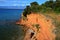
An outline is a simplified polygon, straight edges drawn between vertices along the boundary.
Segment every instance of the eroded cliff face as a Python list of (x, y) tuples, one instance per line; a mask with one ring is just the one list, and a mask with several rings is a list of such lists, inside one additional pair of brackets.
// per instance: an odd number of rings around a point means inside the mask
[(24, 26), (23, 29), (24, 27), (24, 31), (26, 31), (26, 33), (24, 39), (25, 40), (55, 40), (56, 35), (55, 35), (54, 31), (55, 27), (52, 22), (52, 19), (50, 19), (42, 14), (36, 14), (32, 13), (28, 15), (26, 16), (28, 17), (24, 17), (22, 14), (22, 18), (16, 23)]

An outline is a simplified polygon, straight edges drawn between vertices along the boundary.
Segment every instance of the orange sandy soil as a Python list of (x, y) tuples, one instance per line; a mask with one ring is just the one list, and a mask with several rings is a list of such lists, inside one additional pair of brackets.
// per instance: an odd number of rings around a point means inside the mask
[[(34, 14), (34, 13), (31, 13), (31, 14), (27, 15), (27, 18), (24, 21), (22, 17), (17, 23), (17, 24), (20, 24), (20, 25), (25, 25), (25, 28), (27, 28), (27, 30), (26, 30), (26, 35), (25, 35), (24, 40), (55, 40), (55, 38), (56, 37), (55, 34), (53, 32), (54, 29), (55, 29), (55, 26), (52, 24), (52, 19), (50, 19), (44, 16), (43, 14)], [(30, 34), (27, 31), (30, 29), (33, 30), (36, 34), (33, 36), (33, 38), (30, 38)], [(39, 30), (35, 27), (31, 26), (35, 24), (39, 24)], [(23, 16), (22, 16), (23, 17)], [(37, 31), (38, 30), (38, 31)], [(35, 38), (34, 38), (35, 37)]]

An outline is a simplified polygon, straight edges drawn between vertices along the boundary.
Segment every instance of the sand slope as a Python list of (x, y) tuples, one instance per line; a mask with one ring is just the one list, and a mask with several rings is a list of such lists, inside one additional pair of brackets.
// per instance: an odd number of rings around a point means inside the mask
[[(25, 34), (24, 40), (55, 40), (55, 36), (56, 37), (54, 33), (55, 26), (52, 24), (52, 19), (50, 19), (42, 14), (37, 14), (31, 13), (29, 16), (28, 14), (26, 19), (23, 19), (23, 15), (22, 18), (16, 23), (18, 24), (26, 26), (25, 27), (24, 31), (25, 29), (26, 32), (26, 36)], [(31, 34), (33, 34), (32, 36), (31, 38)]]

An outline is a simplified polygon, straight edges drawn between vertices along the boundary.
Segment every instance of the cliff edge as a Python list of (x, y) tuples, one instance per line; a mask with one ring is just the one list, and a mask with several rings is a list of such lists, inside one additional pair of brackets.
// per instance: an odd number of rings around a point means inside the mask
[(54, 32), (55, 28), (55, 24), (54, 26), (53, 23), (52, 19), (49, 18), (42, 14), (36, 13), (38, 14), (34, 13), (32, 13), (28, 15), (26, 16), (28, 17), (24, 17), (23, 14), (21, 18), (18, 22), (15, 23), (18, 24), (19, 24), (23, 26), (23, 30), (25, 31), (25, 35), (24, 40), (55, 40), (56, 35), (55, 34), (55, 30)]

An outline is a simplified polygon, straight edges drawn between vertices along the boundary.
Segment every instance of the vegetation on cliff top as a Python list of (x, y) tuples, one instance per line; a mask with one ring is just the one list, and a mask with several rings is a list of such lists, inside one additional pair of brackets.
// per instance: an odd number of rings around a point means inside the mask
[(34, 2), (30, 3), (30, 6), (26, 6), (26, 8), (24, 10), (23, 14), (26, 18), (26, 15), (31, 13), (32, 12), (36, 13), (37, 12), (43, 12), (43, 13), (47, 12), (51, 12), (60, 13), (60, 1), (46, 1), (46, 2), (40, 5), (36, 2)]
[[(57, 37), (56, 35), (56, 40), (60, 40), (60, 21), (57, 20), (57, 16), (56, 14), (58, 14), (60, 14), (60, 1), (56, 0), (57, 1), (47, 1), (44, 3), (40, 5), (36, 2), (34, 2), (30, 3), (30, 6), (26, 6), (26, 8), (24, 10), (23, 14), (26, 18), (27, 14), (36, 13), (41, 13), (39, 12), (44, 13), (48, 12), (48, 14), (45, 14), (49, 16), (50, 16), (49, 13), (51, 13), (51, 16), (51, 17), (56, 19), (53, 19), (57, 21), (55, 21), (56, 23), (56, 28), (57, 32), (56, 33)], [(39, 27), (37, 26), (36, 26), (37, 28)], [(53, 13), (51, 12), (55, 12)], [(55, 13), (56, 13), (55, 15), (54, 13)]]

